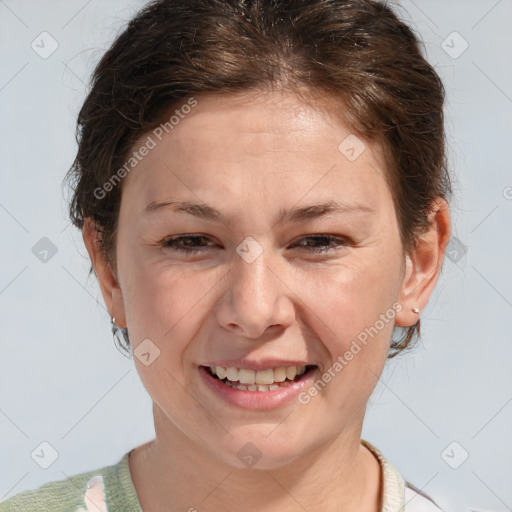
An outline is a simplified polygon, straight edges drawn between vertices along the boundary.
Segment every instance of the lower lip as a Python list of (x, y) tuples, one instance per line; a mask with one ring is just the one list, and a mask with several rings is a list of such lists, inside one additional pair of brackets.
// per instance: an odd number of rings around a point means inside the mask
[(222, 383), (222, 381), (212, 376), (205, 368), (200, 366), (199, 373), (208, 387), (219, 397), (229, 403), (246, 409), (261, 410), (267, 410), (274, 409), (287, 404), (297, 399), (298, 395), (303, 391), (307, 389), (313, 384), (318, 368), (314, 368), (308, 371), (296, 381), (288, 385), (277, 390), (269, 391), (248, 391), (236, 389)]

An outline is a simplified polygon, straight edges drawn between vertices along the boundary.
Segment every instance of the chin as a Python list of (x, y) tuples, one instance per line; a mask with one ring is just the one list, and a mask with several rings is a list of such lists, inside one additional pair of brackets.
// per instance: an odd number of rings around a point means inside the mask
[[(279, 426), (266, 423), (245, 428), (241, 428), (231, 432), (232, 436), (227, 435), (222, 443), (211, 443), (210, 448), (215, 455), (231, 467), (238, 469), (271, 470), (286, 466), (294, 462), (300, 455), (304, 446), (304, 440), (291, 438), (289, 431), (280, 435), (278, 433)], [(221, 444), (225, 447), (221, 453), (217, 449)]]

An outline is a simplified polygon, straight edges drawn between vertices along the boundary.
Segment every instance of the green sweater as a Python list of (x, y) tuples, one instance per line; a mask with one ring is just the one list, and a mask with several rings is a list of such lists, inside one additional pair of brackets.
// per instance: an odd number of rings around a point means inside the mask
[[(8, 499), (0, 504), (0, 512), (143, 512), (131, 477), (128, 460), (131, 450), (124, 454), (120, 461), (116, 464), (58, 481), (45, 484), (35, 490), (25, 491)], [(418, 489), (404, 481), (396, 469), (387, 461), (379, 450), (365, 440), (360, 441), (375, 455), (381, 465), (382, 499), (381, 512), (441, 512), (432, 500)]]
[(100, 469), (76, 475), (64, 480), (47, 483), (34, 490), (26, 491), (14, 496), (0, 504), (0, 512), (143, 512), (140, 504), (130, 474), (128, 462), (129, 452), (126, 452), (117, 464), (104, 467)]

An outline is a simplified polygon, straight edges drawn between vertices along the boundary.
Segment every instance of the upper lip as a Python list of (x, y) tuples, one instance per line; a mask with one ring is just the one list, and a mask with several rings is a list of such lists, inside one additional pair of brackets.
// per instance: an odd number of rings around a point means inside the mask
[(240, 369), (263, 370), (271, 368), (310, 366), (314, 364), (306, 361), (275, 359), (268, 359), (256, 361), (252, 361), (247, 359), (238, 359), (236, 360), (222, 360), (206, 362), (200, 365), (201, 366), (216, 367), (214, 366), (228, 367), (232, 367)]

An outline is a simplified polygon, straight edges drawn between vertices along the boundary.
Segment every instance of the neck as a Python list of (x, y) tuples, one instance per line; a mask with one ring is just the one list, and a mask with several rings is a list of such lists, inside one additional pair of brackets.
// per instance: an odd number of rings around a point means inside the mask
[(166, 418), (159, 408), (154, 407), (156, 438), (134, 450), (129, 458), (130, 472), (142, 507), (145, 512), (155, 512), (161, 510), (178, 511), (199, 510), (203, 512), (222, 510), (229, 512), (243, 510), (247, 512), (293, 512), (301, 510), (331, 512), (352, 512), (379, 512), (381, 505), (381, 472), (379, 462), (367, 448), (360, 444), (361, 427), (348, 429), (290, 463), (271, 470), (234, 468), (210, 454), (187, 437)]

